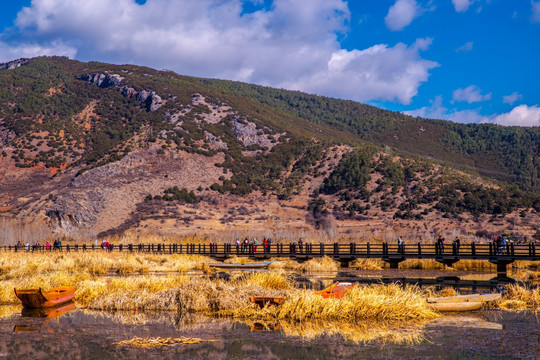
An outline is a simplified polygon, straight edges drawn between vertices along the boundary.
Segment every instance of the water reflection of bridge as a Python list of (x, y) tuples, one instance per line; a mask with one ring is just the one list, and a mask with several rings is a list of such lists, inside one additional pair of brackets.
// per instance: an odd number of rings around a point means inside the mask
[[(300, 261), (305, 261), (313, 258), (327, 256), (338, 261), (346, 268), (351, 261), (360, 258), (369, 258), (380, 259), (389, 263), (391, 268), (398, 268), (400, 262), (410, 259), (431, 259), (447, 265), (451, 265), (461, 260), (484, 260), (497, 265), (498, 276), (505, 277), (507, 265), (515, 261), (540, 261), (540, 254), (536, 252), (539, 245), (534, 243), (522, 244), (508, 244), (504, 246), (498, 246), (492, 243), (477, 244), (473, 243), (457, 245), (451, 244), (445, 247), (437, 244), (406, 244), (402, 245), (385, 243), (372, 244), (368, 243), (305, 243), (301, 246), (296, 243), (273, 243), (268, 246), (250, 244), (246, 245), (238, 245), (229, 243), (211, 244), (170, 244), (130, 244), (112, 245), (110, 249), (102, 249), (96, 246), (76, 245), (64, 245), (51, 251), (99, 251), (132, 252), (171, 254), (196, 254), (210, 256), (219, 260), (223, 260), (233, 256), (258, 259), (277, 258), (288, 258)], [(1, 249), (8, 251), (26, 251), (12, 246), (5, 246)], [(44, 252), (49, 250), (42, 247), (31, 247), (28, 251)]]

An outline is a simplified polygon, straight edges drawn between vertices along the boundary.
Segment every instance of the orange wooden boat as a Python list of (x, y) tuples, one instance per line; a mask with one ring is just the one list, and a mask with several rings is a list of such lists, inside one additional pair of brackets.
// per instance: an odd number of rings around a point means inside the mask
[(277, 296), (273, 297), (269, 296), (256, 296), (250, 298), (251, 302), (258, 304), (262, 309), (266, 304), (278, 305), (282, 303), (285, 298), (284, 296)]
[(14, 289), (16, 297), (21, 300), (23, 307), (28, 308), (45, 308), (54, 307), (69, 302), (74, 298), (76, 287), (70, 286), (61, 286), (45, 292), (40, 288), (38, 289)]
[(343, 297), (347, 291), (356, 286), (358, 283), (344, 282), (336, 282), (330, 286), (320, 291), (316, 291), (315, 294), (320, 295), (324, 298), (330, 298), (339, 299)]

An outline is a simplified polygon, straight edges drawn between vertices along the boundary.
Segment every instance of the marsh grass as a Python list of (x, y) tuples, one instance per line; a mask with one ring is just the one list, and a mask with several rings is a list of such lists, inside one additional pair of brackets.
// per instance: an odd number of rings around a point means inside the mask
[(150, 348), (168, 346), (182, 344), (180, 345), (193, 344), (198, 344), (202, 342), (209, 341), (216, 341), (214, 340), (205, 340), (198, 338), (189, 338), (185, 337), (177, 338), (170, 337), (166, 338), (161, 337), (145, 338), (134, 337), (134, 338), (130, 340), (126, 340), (113, 343), (113, 345), (123, 347)]
[(13, 315), (20, 314), (21, 312), (22, 306), (18, 305), (2, 305), (4, 306), (0, 306), (0, 319), (3, 318), (9, 317)]
[(505, 293), (503, 297), (496, 304), (499, 308), (509, 310), (540, 310), (540, 288), (527, 288), (518, 284), (510, 284), (505, 287)]
[[(393, 320), (429, 319), (437, 315), (428, 308), (425, 300), (426, 294), (415, 287), (402, 288), (398, 285), (380, 285), (358, 286), (351, 290), (340, 300), (322, 298), (311, 291), (297, 289), (291, 277), (282, 271), (252, 272), (226, 280), (202, 276), (193, 277), (185, 274), (191, 269), (201, 268), (212, 259), (199, 256), (107, 253), (103, 252), (98, 256), (94, 253), (52, 253), (37, 254), (17, 253), (0, 253), (0, 303), (17, 303), (13, 288), (43, 288), (47, 290), (56, 286), (69, 285), (77, 286), (75, 300), (78, 306), (95, 310), (166, 311), (181, 313), (196, 312), (236, 318), (303, 321), (317, 319), (331, 319), (347, 322), (358, 322), (366, 319)], [(508, 295), (500, 306), (504, 308), (538, 309), (540, 305), (538, 290), (532, 291), (517, 287), (508, 289)], [(329, 258), (318, 258), (299, 265), (298, 269), (305, 271), (338, 271), (337, 263)], [(249, 301), (250, 296), (287, 296), (281, 307), (270, 306), (260, 309)], [(162, 274), (150, 274), (155, 271)]]
[(383, 269), (385, 265), (384, 261), (378, 259), (364, 258), (358, 258), (351, 262), (349, 265), (350, 268), (354, 268), (360, 270), (381, 270)]
[(337, 320), (349, 322), (356, 322), (367, 319), (388, 320), (405, 320), (434, 318), (439, 316), (429, 308), (420, 290), (415, 287), (409, 287), (403, 288), (398, 285), (372, 285), (362, 287), (358, 286), (348, 291), (342, 299), (325, 299), (311, 291), (305, 290), (294, 290), (287, 292), (287, 297), (281, 306), (267, 306), (262, 309), (251, 307), (234, 309), (229, 315), (240, 318), (285, 319), (296, 321), (319, 319)]
[(277, 261), (269, 265), (269, 270), (280, 270), (278, 271), (289, 270), (307, 272), (337, 272), (340, 266), (338, 262), (335, 261), (327, 256), (314, 258), (302, 263), (289, 259), (285, 260), (281, 259), (275, 259)]
[(339, 269), (339, 263), (335, 261), (327, 256), (319, 258), (314, 258), (300, 264), (300, 270), (307, 272), (337, 272)]

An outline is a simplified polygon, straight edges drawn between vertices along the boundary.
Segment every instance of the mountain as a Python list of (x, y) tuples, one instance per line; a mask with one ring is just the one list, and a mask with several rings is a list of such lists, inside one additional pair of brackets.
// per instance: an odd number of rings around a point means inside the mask
[(371, 236), (382, 233), (404, 232), (423, 237), (446, 232), (480, 235), (511, 230), (518, 236), (535, 236), (540, 208), (539, 129), (451, 123), (443, 121), (416, 118), (353, 102), (230, 81), (195, 78), (138, 66), (80, 62), (57, 56), (17, 60), (0, 66), (0, 210), (3, 218), (46, 223), (51, 230), (71, 236), (109, 235), (123, 232), (177, 234), (220, 234), (225, 237), (258, 231), (274, 237), (315, 231), (326, 236)]

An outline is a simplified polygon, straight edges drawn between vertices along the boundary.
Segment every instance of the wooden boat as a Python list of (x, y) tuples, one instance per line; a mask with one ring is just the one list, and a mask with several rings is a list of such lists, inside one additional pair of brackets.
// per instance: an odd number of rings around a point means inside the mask
[(431, 297), (427, 299), (428, 303), (448, 303), (471, 302), (487, 302), (497, 300), (501, 298), (501, 293), (485, 293), (483, 294), (459, 295), (455, 296), (443, 297)]
[(320, 295), (324, 298), (330, 298), (339, 299), (343, 297), (347, 291), (357, 285), (357, 283), (345, 282), (336, 282), (330, 286), (320, 291), (316, 291), (315, 294)]
[(54, 307), (69, 302), (74, 298), (76, 287), (68, 286), (61, 286), (45, 292), (40, 288), (38, 289), (14, 289), (16, 297), (21, 300), (23, 307), (28, 308), (43, 308)]
[(212, 263), (208, 264), (210, 267), (221, 268), (244, 269), (247, 269), (266, 268), (272, 263), (276, 261), (274, 260), (265, 262), (249, 263)]
[(482, 306), (484, 302), (442, 302), (440, 303), (429, 303), (429, 306), (434, 309), (443, 312), (469, 311), (479, 310)]
[(480, 309), (484, 303), (496, 300), (500, 298), (502, 294), (494, 293), (489, 293), (487, 294), (481, 294), (461, 295), (446, 297), (432, 297), (427, 299), (429, 306), (436, 310), (445, 312), (456, 311), (471, 311)]
[(266, 304), (277, 305), (281, 304), (285, 298), (285, 296), (278, 296), (274, 297), (268, 296), (256, 296), (250, 298), (251, 302), (258, 304), (262, 309)]

